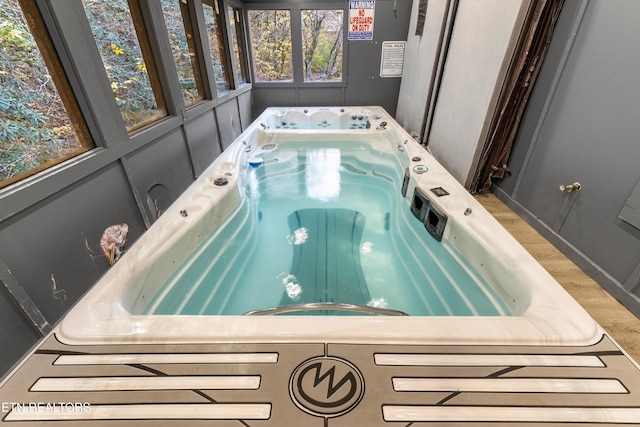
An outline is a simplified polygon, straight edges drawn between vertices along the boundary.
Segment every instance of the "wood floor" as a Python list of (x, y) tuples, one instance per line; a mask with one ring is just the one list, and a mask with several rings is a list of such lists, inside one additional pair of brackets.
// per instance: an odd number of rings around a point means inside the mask
[(528, 224), (493, 194), (485, 194), (475, 197), (523, 246), (590, 314), (634, 360), (640, 361), (640, 319), (630, 312), (566, 257)]

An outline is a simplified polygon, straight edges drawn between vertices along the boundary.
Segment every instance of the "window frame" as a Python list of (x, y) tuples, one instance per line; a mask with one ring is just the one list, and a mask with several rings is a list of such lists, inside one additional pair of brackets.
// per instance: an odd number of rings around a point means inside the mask
[[(293, 39), (294, 38), (293, 31), (294, 23), (291, 8), (286, 6), (281, 5), (270, 7), (246, 7), (245, 4), (244, 13), (244, 19), (247, 24), (247, 30), (248, 50), (250, 53), (250, 72), (253, 83), (257, 88), (263, 85), (271, 87), (292, 87), (295, 83), (295, 71), (296, 69)], [(256, 74), (255, 65), (255, 61), (253, 43), (251, 36), (249, 12), (251, 10), (285, 11), (289, 11), (292, 46), (291, 58), (292, 62), (292, 80), (277, 80), (271, 81), (263, 80), (259, 80)]]
[[(121, 109), (114, 95), (113, 103), (116, 107), (122, 122), (122, 127), (129, 139), (133, 139), (139, 133), (169, 119), (177, 114), (170, 89), (166, 77), (166, 64), (162, 63), (163, 56), (154, 33), (156, 25), (152, 17), (152, 13), (146, 0), (121, 0), (126, 4), (133, 27), (134, 35), (140, 49), (146, 73), (156, 106), (153, 111), (157, 111), (157, 116), (149, 120), (128, 126), (123, 114), (126, 110)], [(84, 4), (81, 0), (78, 14), (82, 14), (89, 26), (91, 38), (94, 42), (93, 47), (97, 53), (107, 82), (110, 78), (102, 52), (91, 27), (91, 22)]]
[(36, 167), (20, 173), (10, 178), (0, 181), (0, 193), (8, 188), (23, 182), (36, 175), (51, 169), (69, 160), (74, 159), (97, 148), (96, 144), (91, 135), (88, 124), (80, 107), (80, 103), (73, 90), (67, 75), (64, 70), (62, 60), (59, 56), (54, 46), (53, 35), (49, 33), (44, 17), (34, 0), (16, 0), (21, 9), (30, 32), (35, 41), (41, 56), (52, 79), (70, 122), (77, 137), (80, 147), (76, 151), (41, 164)]
[[(345, 48), (347, 40), (347, 36), (344, 31), (347, 31), (348, 11), (347, 9), (338, 7), (329, 7), (329, 5), (323, 5), (323, 7), (301, 7), (300, 12), (301, 37), (302, 43), (300, 48), (303, 59), (302, 70), (304, 83), (314, 85), (320, 83), (324, 84), (327, 83), (345, 83), (345, 87), (346, 85), (344, 69)], [(306, 80), (304, 74), (305, 74), (304, 61), (304, 36), (302, 33), (304, 30), (302, 23), (302, 12), (310, 10), (329, 10), (334, 11), (341, 10), (343, 11), (342, 18), (342, 55), (341, 60), (342, 66), (340, 74), (341, 74), (341, 78), (339, 81), (335, 80), (326, 81), (320, 80)]]
[[(317, 88), (321, 87), (346, 88), (347, 84), (348, 65), (344, 58), (348, 58), (348, 51), (349, 43), (347, 37), (348, 25), (348, 3), (331, 1), (319, 2), (298, 2), (294, 4), (272, 3), (244, 3), (245, 20), (247, 27), (247, 34), (251, 64), (255, 64), (253, 55), (254, 51), (250, 34), (248, 14), (250, 10), (289, 10), (291, 22), (293, 81), (261, 81), (257, 80), (254, 67), (250, 67), (253, 86), (257, 88), (275, 88), (279, 87), (296, 88)], [(343, 10), (343, 23), (342, 44), (343, 48), (342, 75), (340, 81), (304, 81), (304, 74), (302, 10)]]
[[(234, 12), (235, 26), (235, 37), (238, 43), (239, 59), (240, 63), (236, 64), (236, 59), (234, 54), (230, 54), (232, 63), (234, 82), (234, 87), (236, 90), (252, 83), (254, 80), (250, 69), (247, 31), (248, 27), (245, 18), (244, 8), (241, 4), (226, 0), (225, 4), (227, 11), (231, 8)], [(226, 16), (225, 21), (228, 28), (228, 33), (229, 47), (234, 50), (233, 37), (233, 29), (228, 20), (228, 16)], [(237, 80), (236, 67), (239, 67), (241, 74), (245, 80), (242, 84)]]
[[(151, 52), (157, 60), (159, 83), (163, 89), (168, 115), (162, 119), (150, 122), (132, 132), (128, 132), (114, 97), (99, 53), (94, 43), (86, 43), (94, 37), (84, 10), (77, 1), (18, 0), (29, 4), (42, 16), (37, 29), (49, 35), (50, 51), (59, 60), (60, 66), (56, 71), (68, 81), (70, 93), (78, 108), (68, 112), (84, 126), (89, 148), (83, 153), (42, 170), (0, 189), (0, 223), (45, 200), (72, 185), (82, 182), (107, 167), (122, 163), (126, 166), (127, 156), (145, 147), (203, 115), (232, 100), (246, 95), (253, 87), (250, 83), (219, 96), (213, 91), (210, 78), (212, 70), (207, 55), (207, 39), (200, 0), (189, 0), (195, 33), (194, 38), (199, 49), (200, 69), (203, 77), (206, 96), (204, 100), (185, 109), (179, 92), (178, 81), (174, 78), (175, 68), (171, 60), (170, 44), (160, 5), (156, 0), (136, 0), (139, 4), (144, 23), (144, 29), (150, 41)], [(50, 73), (55, 71), (49, 66)]]
[[(200, 36), (198, 25), (198, 18), (196, 10), (195, 2), (191, 0), (186, 1), (178, 0), (166, 0), (169, 1), (177, 1), (180, 12), (180, 21), (183, 26), (185, 33), (188, 52), (196, 58), (189, 59), (194, 78), (196, 88), (200, 98), (188, 105), (187, 105), (184, 98), (184, 94), (180, 85), (177, 64), (173, 58), (174, 52), (170, 45), (170, 49), (173, 68), (168, 74), (173, 75), (173, 69), (175, 69), (175, 77), (178, 78), (178, 90), (180, 93), (180, 100), (181, 106), (187, 111), (192, 109), (212, 99), (207, 80), (206, 68), (204, 64), (205, 53)], [(162, 10), (162, 20), (165, 25), (163, 30), (168, 37), (168, 28), (162, 2), (159, 3)], [(171, 39), (169, 36), (169, 41), (171, 45)]]
[(164, 111), (164, 116), (133, 129), (128, 130), (129, 134), (134, 133), (137, 129), (146, 127), (176, 114), (176, 112), (172, 111), (171, 104), (168, 99), (168, 89), (166, 84), (163, 80), (165, 75), (161, 72), (162, 66), (157, 62), (161, 60), (157, 51), (157, 49), (149, 35), (150, 31), (146, 25), (143, 7), (140, 0), (126, 0), (128, 4), (143, 58), (149, 79), (156, 101), (158, 111)]
[[(206, 48), (205, 60), (211, 68), (211, 72), (208, 73), (210, 86), (215, 99), (223, 98), (237, 89), (235, 79), (234, 72), (231, 60), (232, 56), (229, 51), (230, 46), (226, 13), (225, 2), (221, 0), (200, 0), (200, 7), (203, 18), (203, 32), (205, 36)], [(230, 87), (222, 91), (218, 90), (215, 77), (214, 66), (212, 55), (212, 47), (209, 42), (208, 30), (204, 10), (205, 5), (212, 7), (215, 10), (220, 10), (216, 15), (216, 22), (220, 45), (223, 49), (219, 46), (220, 54), (220, 63), (225, 74), (226, 82)]]

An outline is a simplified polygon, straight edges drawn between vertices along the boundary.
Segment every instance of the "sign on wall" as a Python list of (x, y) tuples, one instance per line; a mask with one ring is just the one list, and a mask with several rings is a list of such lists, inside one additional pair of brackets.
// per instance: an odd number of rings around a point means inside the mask
[(405, 53), (406, 41), (385, 41), (382, 45), (381, 60), (380, 73), (380, 77), (400, 77), (402, 76)]
[(362, 0), (358, 1), (354, 0), (349, 0), (349, 25), (348, 40), (373, 40), (373, 33), (375, 9), (375, 0)]

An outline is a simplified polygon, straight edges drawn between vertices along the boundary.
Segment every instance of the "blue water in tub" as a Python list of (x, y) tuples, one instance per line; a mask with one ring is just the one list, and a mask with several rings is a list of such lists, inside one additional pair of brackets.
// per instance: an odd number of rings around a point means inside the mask
[[(400, 194), (403, 168), (396, 156), (384, 150), (371, 149), (371, 144), (350, 141), (330, 143), (280, 143), (258, 154), (265, 161), (257, 167), (246, 167), (241, 183), (246, 195), (244, 202), (201, 243), (152, 298), (144, 310), (145, 314), (235, 315), (274, 307), (313, 303), (341, 303), (398, 310), (410, 315), (426, 316), (509, 315), (509, 309), (496, 292), (445, 240), (437, 242), (410, 212), (409, 201)], [(303, 310), (295, 314), (349, 314), (344, 312)]]

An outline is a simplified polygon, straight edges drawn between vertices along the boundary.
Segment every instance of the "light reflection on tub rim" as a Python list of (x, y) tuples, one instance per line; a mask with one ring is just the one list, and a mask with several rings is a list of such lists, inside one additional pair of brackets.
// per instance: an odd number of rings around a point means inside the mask
[[(322, 342), (485, 345), (511, 344), (530, 345), (590, 345), (600, 340), (603, 330), (586, 312), (454, 178), (380, 107), (287, 108), (311, 116), (319, 111), (329, 112), (337, 117), (362, 114), (370, 117), (372, 124), (369, 129), (345, 130), (326, 129), (319, 133), (306, 130), (272, 130), (260, 125), (276, 114), (282, 114), (283, 108), (268, 108), (185, 192), (69, 312), (54, 331), (59, 340), (67, 344), (257, 342)], [(500, 261), (494, 264), (477, 261), (492, 280), (503, 281), (504, 273), (509, 273), (512, 288), (503, 291), (517, 295), (516, 315), (508, 317), (476, 316), (460, 317), (426, 316), (392, 317), (370, 316), (258, 316), (132, 315), (126, 307), (140, 294), (125, 291), (125, 280), (153, 281), (153, 268), (139, 274), (139, 260), (157, 260), (157, 253), (164, 254), (188, 244), (178, 231), (190, 232), (195, 240), (228, 214), (241, 197), (237, 179), (245, 165), (241, 160), (250, 155), (256, 144), (273, 144), (282, 139), (311, 138), (316, 139), (335, 137), (360, 140), (364, 137), (373, 142), (391, 138), (408, 165), (417, 157), (428, 167), (428, 173), (412, 175), (408, 199), (416, 186), (425, 189), (443, 186), (453, 197), (438, 198), (432, 202), (450, 217), (443, 237), (454, 245), (468, 235), (469, 248), (456, 248), (464, 255), (469, 251), (495, 257)], [(214, 179), (221, 176), (227, 178), (229, 184), (222, 187), (211, 186)], [(376, 125), (383, 121), (388, 123), (383, 128)], [(189, 216), (179, 215), (186, 210)]]

